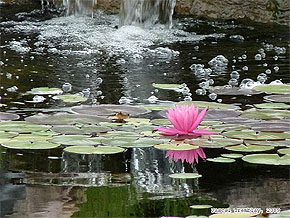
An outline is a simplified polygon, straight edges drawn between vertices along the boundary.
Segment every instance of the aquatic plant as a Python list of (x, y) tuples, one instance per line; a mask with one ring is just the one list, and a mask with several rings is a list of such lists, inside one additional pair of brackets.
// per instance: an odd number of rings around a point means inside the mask
[(201, 147), (196, 149), (190, 150), (171, 150), (167, 151), (166, 156), (165, 155), (166, 159), (168, 157), (176, 162), (180, 159), (183, 163), (185, 161), (189, 163), (191, 163), (190, 164), (195, 162), (198, 163), (199, 159), (200, 156), (202, 159), (206, 159), (206, 155)]
[(174, 127), (155, 127), (156, 130), (161, 131), (161, 135), (171, 136), (176, 135), (187, 135), (193, 137), (198, 137), (202, 135), (209, 135), (216, 134), (218, 133), (206, 130), (209, 127), (206, 127), (201, 129), (197, 129), (197, 128), (200, 124), (204, 118), (205, 114), (207, 110), (207, 107), (202, 110), (200, 114), (198, 114), (199, 110), (199, 106), (195, 108), (193, 104), (190, 106), (186, 105), (178, 106), (178, 105), (173, 109), (169, 108), (167, 114), (166, 112), (167, 117), (173, 126)]

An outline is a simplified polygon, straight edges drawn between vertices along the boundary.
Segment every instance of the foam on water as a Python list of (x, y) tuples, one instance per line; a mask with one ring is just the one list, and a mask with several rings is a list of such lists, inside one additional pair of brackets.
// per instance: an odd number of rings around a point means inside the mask
[[(169, 44), (181, 41), (186, 42), (194, 42), (206, 39), (208, 37), (212, 37), (219, 38), (225, 36), (222, 34), (198, 35), (177, 29), (169, 29), (162, 25), (156, 25), (149, 29), (145, 29), (135, 26), (123, 26), (117, 29), (118, 23), (118, 16), (112, 15), (107, 15), (101, 12), (97, 12), (94, 18), (69, 16), (54, 18), (46, 21), (38, 22), (31, 22), (27, 21), (21, 22), (2, 22), (1, 27), (5, 27), (5, 31), (32, 34), (38, 34), (30, 47), (19, 40), (14, 41), (3, 46), (21, 52), (52, 53), (66, 55), (76, 55), (103, 54), (110, 57), (115, 56), (125, 56), (136, 61), (140, 61), (147, 56), (156, 56), (162, 58), (171, 58), (179, 55), (178, 52), (168, 48), (163, 48), (162, 44)], [(154, 49), (149, 47), (155, 45)], [(14, 47), (18, 45), (23, 47)], [(156, 48), (156, 45), (161, 46)]]

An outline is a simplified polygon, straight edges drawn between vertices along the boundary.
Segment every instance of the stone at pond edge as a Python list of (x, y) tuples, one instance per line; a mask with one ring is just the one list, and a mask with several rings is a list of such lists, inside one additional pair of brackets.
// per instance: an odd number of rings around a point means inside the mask
[(71, 146), (66, 148), (65, 147), (64, 151), (72, 153), (83, 154), (113, 154), (120, 153), (124, 151), (124, 149), (119, 147), (103, 146), (93, 147), (95, 146)]

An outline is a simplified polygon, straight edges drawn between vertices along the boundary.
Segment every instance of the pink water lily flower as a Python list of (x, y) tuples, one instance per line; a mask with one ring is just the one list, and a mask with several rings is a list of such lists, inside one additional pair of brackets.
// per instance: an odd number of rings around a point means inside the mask
[(173, 126), (174, 127), (155, 127), (156, 130), (161, 131), (161, 135), (171, 136), (176, 135), (186, 135), (198, 137), (202, 135), (206, 135), (217, 134), (216, 132), (212, 132), (205, 129), (209, 128), (207, 127), (201, 129), (197, 129), (197, 128), (200, 124), (204, 118), (207, 108), (203, 109), (200, 114), (198, 114), (199, 110), (199, 106), (195, 108), (193, 104), (191, 106), (185, 105), (183, 105), (179, 107), (178, 105), (173, 109), (170, 108), (166, 114), (168, 118)]
[(191, 163), (190, 164), (195, 162), (198, 163), (199, 159), (200, 156), (202, 159), (206, 159), (206, 156), (202, 148), (196, 148), (198, 149), (188, 150), (171, 150), (167, 151), (166, 156), (165, 155), (166, 159), (168, 157), (176, 162), (180, 159), (183, 163), (185, 161), (189, 163)]

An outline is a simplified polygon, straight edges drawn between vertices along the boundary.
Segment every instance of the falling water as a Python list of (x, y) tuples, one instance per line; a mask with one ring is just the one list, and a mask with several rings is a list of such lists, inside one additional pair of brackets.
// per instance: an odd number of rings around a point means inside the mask
[(143, 26), (147, 27), (157, 23), (161, 23), (166, 24), (170, 27), (172, 26), (172, 19), (173, 11), (175, 6), (176, 0), (122, 0), (120, 10), (120, 26), (127, 25), (134, 25)]
[(83, 16), (81, 15), (93, 16), (93, 10), (97, 3), (97, 0), (63, 0), (63, 4), (66, 8), (66, 14), (68, 15), (72, 15)]

